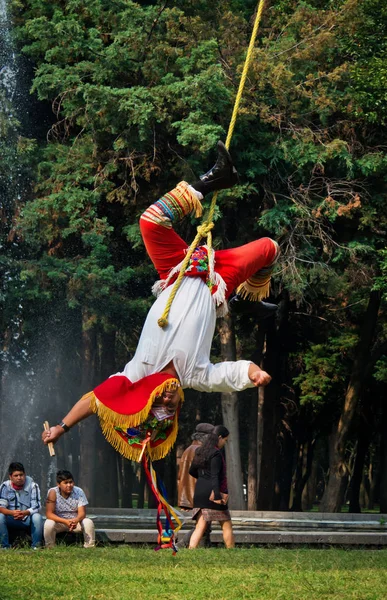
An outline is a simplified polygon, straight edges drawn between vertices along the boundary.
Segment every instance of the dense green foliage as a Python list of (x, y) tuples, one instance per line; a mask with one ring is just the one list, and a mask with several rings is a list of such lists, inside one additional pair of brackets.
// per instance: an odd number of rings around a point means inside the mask
[[(19, 272), (19, 287), (6, 289), (6, 304), (12, 313), (22, 285), (24, 299), (21, 329), (31, 336), (30, 323), (39, 306), (59, 302), (64, 311), (83, 314), (83, 327), (106, 333), (114, 331), (119, 341), (113, 361), (119, 368), (135, 348), (143, 318), (150, 303), (149, 290), (155, 274), (144, 253), (137, 222), (142, 210), (178, 179), (191, 179), (209, 166), (207, 156), (219, 138), (225, 138), (250, 34), (255, 2), (227, 1), (174, 3), (91, 0), (75, 1), (11, 0), (17, 39), (23, 53), (37, 65), (31, 89), (38, 99), (52, 104), (55, 119), (45, 144), (40, 143), (33, 196), (14, 206), (16, 216), (9, 235), (22, 237), (28, 258), (19, 263), (15, 253), (6, 253), (7, 268)], [(267, 5), (231, 148), (241, 176), (241, 184), (219, 196), (215, 237), (217, 245), (237, 245), (266, 233), (279, 240), (282, 252), (272, 296), (289, 307), (288, 332), (282, 343), (283, 365), (279, 383), (288, 390), (281, 401), (285, 406), (289, 393), (298, 410), (287, 422), (287, 429), (308, 416), (311, 436), (328, 432), (340, 414), (370, 291), (376, 287), (386, 294), (386, 193), (387, 161), (385, 149), (387, 106), (386, 88), (387, 10), (382, 0), (305, 1), (285, 0)], [(379, 395), (386, 384), (384, 303), (363, 392)], [(247, 333), (254, 323), (237, 320), (238, 343), (244, 355), (255, 345)], [(33, 143), (20, 141), (17, 147), (30, 156)], [(181, 233), (192, 239), (192, 223), (184, 223)]]

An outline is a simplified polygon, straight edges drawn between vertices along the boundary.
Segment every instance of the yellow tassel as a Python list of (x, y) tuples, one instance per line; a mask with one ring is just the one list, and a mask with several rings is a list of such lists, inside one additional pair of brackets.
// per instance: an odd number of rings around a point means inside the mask
[[(88, 398), (91, 410), (98, 416), (103, 435), (106, 439), (121, 455), (130, 460), (139, 461), (142, 448), (137, 448), (129, 444), (114, 428), (119, 427), (125, 430), (131, 427), (135, 427), (146, 420), (154, 400), (165, 391), (169, 391), (173, 389), (177, 389), (181, 402), (184, 401), (184, 394), (177, 379), (170, 379), (154, 389), (145, 408), (140, 412), (134, 415), (122, 415), (113, 411), (104, 405), (96, 397), (93, 391), (83, 396), (84, 399)], [(177, 438), (178, 428), (177, 416), (175, 414), (172, 431), (166, 440), (154, 448), (148, 447), (146, 451), (148, 452), (152, 460), (158, 460), (165, 457), (173, 446)]]
[(242, 283), (237, 289), (237, 294), (243, 298), (248, 300), (255, 301), (260, 301), (263, 299), (268, 297), (270, 292), (270, 281), (264, 285), (258, 288), (252, 288), (248, 286), (247, 282)]
[(126, 429), (130, 427), (135, 427), (145, 421), (150, 411), (153, 402), (166, 391), (170, 391), (178, 389), (180, 398), (182, 401), (184, 398), (184, 394), (178, 380), (173, 378), (167, 380), (159, 386), (154, 389), (151, 394), (146, 405), (140, 412), (130, 415), (121, 414), (114, 411), (100, 402), (93, 392), (90, 392), (82, 398), (89, 398), (89, 405), (91, 410), (102, 420), (113, 425)]
[(197, 218), (201, 217), (203, 212), (203, 208), (201, 203), (199, 199), (198, 199), (195, 194), (194, 200), (194, 204), (195, 216)]
[[(107, 441), (123, 456), (129, 460), (139, 461), (142, 449), (129, 444), (127, 440), (123, 439), (119, 433), (114, 428), (111, 424), (100, 420), (102, 432)], [(178, 422), (177, 415), (175, 415), (172, 431), (165, 441), (164, 441), (152, 449), (148, 444), (146, 451), (152, 460), (160, 460), (166, 456), (174, 445), (176, 441), (178, 430)]]
[(98, 415), (100, 420), (113, 425), (127, 429), (127, 428), (136, 426), (143, 422), (147, 417), (154, 400), (153, 395), (149, 398), (148, 402), (144, 408), (138, 413), (131, 415), (125, 415), (117, 413), (106, 406), (96, 398), (96, 397), (93, 391), (86, 395), (90, 397), (90, 407), (93, 412)]
[(181, 181), (176, 187), (173, 191), (177, 194), (182, 202), (188, 198), (188, 212), (194, 212), (195, 218), (201, 217), (203, 212), (203, 208), (201, 203), (196, 194), (192, 192), (189, 188), (189, 184), (185, 181)]

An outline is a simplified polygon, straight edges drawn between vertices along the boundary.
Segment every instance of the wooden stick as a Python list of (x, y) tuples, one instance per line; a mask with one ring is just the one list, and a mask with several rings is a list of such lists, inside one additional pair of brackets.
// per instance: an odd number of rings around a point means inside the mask
[[(54, 444), (52, 442), (48, 442), (48, 444), (47, 445), (49, 450), (50, 456), (55, 456)], [(44, 430), (47, 431), (50, 429), (48, 421), (45, 421), (43, 424)]]

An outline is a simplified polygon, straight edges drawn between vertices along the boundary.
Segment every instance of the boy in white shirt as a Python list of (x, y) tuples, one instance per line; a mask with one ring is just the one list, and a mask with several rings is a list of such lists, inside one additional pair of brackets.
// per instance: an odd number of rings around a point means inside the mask
[(66, 470), (59, 470), (57, 473), (57, 487), (51, 488), (48, 492), (46, 503), (46, 520), (44, 526), (44, 538), (46, 547), (51, 548), (55, 546), (56, 536), (57, 532), (83, 532), (84, 538), (84, 548), (90, 548), (95, 546), (95, 530), (93, 521), (86, 517), (86, 507), (88, 501), (82, 489), (75, 486), (72, 474)]

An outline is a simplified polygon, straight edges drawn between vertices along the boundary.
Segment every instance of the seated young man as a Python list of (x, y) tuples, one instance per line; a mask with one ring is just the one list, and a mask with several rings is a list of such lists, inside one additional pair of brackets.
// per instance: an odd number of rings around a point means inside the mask
[(30, 534), (32, 539), (31, 548), (34, 549), (41, 547), (43, 534), (43, 519), (39, 512), (41, 508), (40, 490), (38, 484), (34, 482), (30, 476), (26, 476), (25, 470), (23, 464), (16, 462), (12, 462), (8, 469), (9, 479), (1, 484), (0, 489), (0, 540), (2, 548), (10, 548), (9, 535), (9, 531), (20, 532), (24, 532)]
[(227, 313), (227, 300), (236, 288), (242, 296), (260, 300), (268, 295), (271, 272), (279, 254), (278, 244), (269, 238), (253, 241), (241, 247), (215, 251), (210, 257), (206, 246), (200, 246), (194, 251), (170, 310), (167, 327), (160, 328), (157, 321), (163, 313), (171, 292), (170, 286), (175, 280), (188, 247), (181, 237), (173, 229), (174, 224), (190, 213), (200, 216), (202, 211), (201, 200), (208, 193), (233, 186), (237, 181), (237, 174), (229, 154), (224, 145), (219, 141), (217, 162), (211, 170), (191, 185), (184, 181), (148, 208), (140, 218), (140, 227), (145, 247), (160, 277), (153, 289), (157, 297), (147, 316), (135, 355), (122, 372), (111, 377), (77, 402), (60, 424), (43, 433), (42, 438), (45, 443), (54, 442), (74, 424), (94, 413), (98, 415), (103, 432), (108, 441), (126, 458), (139, 460), (145, 439), (150, 457), (155, 460), (165, 456), (176, 440), (178, 415), (183, 398), (183, 388), (190, 388), (206, 392), (223, 392), (240, 391), (250, 387), (268, 385), (271, 376), (249, 360), (229, 361), (213, 364), (209, 360), (217, 316)]
[(55, 546), (57, 532), (83, 532), (84, 540), (84, 548), (90, 548), (95, 546), (95, 530), (93, 521), (86, 517), (86, 507), (88, 501), (82, 489), (75, 486), (72, 474), (66, 470), (59, 470), (56, 477), (57, 483), (57, 487), (51, 488), (48, 492), (46, 503), (46, 520), (44, 526), (44, 538), (46, 547), (51, 548)]

